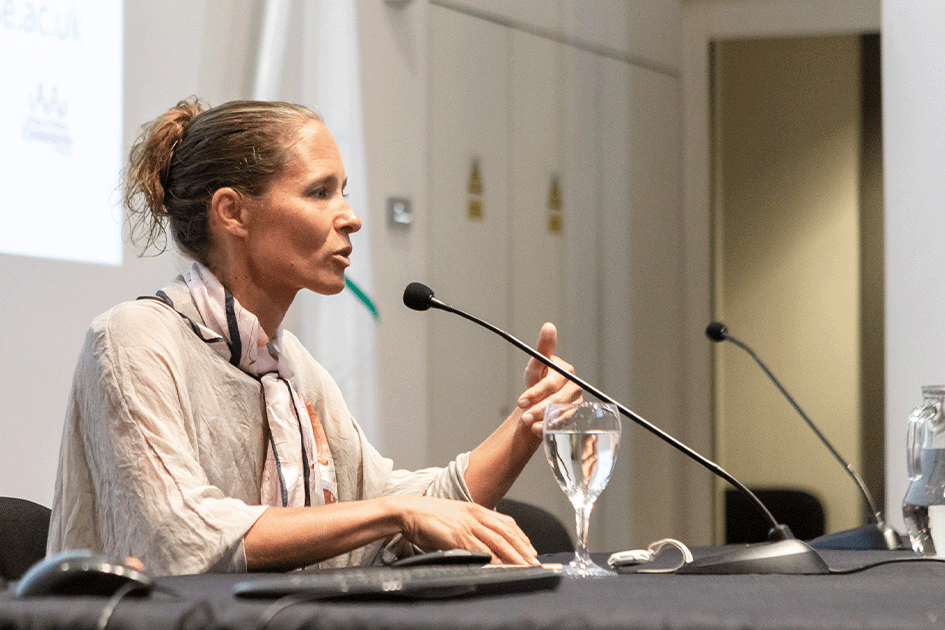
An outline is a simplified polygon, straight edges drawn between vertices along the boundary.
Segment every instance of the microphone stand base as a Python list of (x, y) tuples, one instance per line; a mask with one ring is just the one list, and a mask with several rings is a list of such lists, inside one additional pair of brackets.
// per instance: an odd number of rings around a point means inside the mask
[(811, 547), (818, 549), (847, 550), (899, 550), (908, 549), (899, 534), (889, 526), (884, 523), (880, 524), (873, 523), (819, 537), (810, 541)]
[(771, 542), (733, 546), (716, 555), (700, 558), (684, 565), (675, 572), (679, 574), (830, 574), (830, 569), (816, 551), (804, 542), (794, 539)]

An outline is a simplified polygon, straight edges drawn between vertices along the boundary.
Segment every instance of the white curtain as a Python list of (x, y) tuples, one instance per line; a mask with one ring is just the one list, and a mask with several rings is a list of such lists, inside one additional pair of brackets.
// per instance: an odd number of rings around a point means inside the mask
[(372, 443), (378, 439), (376, 356), (376, 322), (379, 314), (370, 297), (373, 291), (368, 194), (359, 65), (356, 0), (267, 0), (261, 32), (254, 98), (295, 100), (319, 112), (338, 143), (348, 179), (348, 202), (362, 219), (362, 229), (353, 236), (354, 251), (351, 267), (347, 270), (348, 286), (341, 295), (327, 297), (305, 292), (298, 297), (301, 318), (300, 339), (337, 382), (352, 413)]

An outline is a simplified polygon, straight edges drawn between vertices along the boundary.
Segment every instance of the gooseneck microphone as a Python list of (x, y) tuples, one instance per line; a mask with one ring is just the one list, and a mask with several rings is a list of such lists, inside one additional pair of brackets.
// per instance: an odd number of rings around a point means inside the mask
[(404, 304), (413, 310), (424, 311), (433, 308), (456, 314), (493, 332), (602, 401), (614, 404), (623, 415), (726, 481), (745, 495), (771, 524), (768, 543), (738, 547), (713, 556), (685, 564), (677, 573), (733, 574), (763, 573), (780, 574), (825, 574), (830, 572), (825, 562), (809, 545), (795, 539), (787, 526), (779, 523), (769, 510), (751, 490), (718, 465), (668, 434), (564, 368), (506, 332), (487, 322), (436, 299), (431, 288), (415, 282), (406, 287), (403, 297)]
[(878, 508), (864, 481), (851, 465), (844, 459), (752, 349), (742, 342), (730, 335), (726, 326), (720, 322), (714, 321), (709, 324), (705, 331), (707, 337), (716, 342), (729, 341), (743, 350), (753, 359), (827, 449), (846, 471), (859, 489), (870, 513), (870, 517), (866, 526), (818, 538), (810, 542), (814, 547), (841, 549), (887, 549), (892, 550), (904, 548), (901, 537), (883, 520), (882, 513)]

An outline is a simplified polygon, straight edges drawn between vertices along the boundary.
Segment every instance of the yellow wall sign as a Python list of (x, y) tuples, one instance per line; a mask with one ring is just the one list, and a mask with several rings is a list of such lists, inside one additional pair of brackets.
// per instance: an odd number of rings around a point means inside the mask
[(552, 233), (561, 233), (563, 229), (562, 206), (559, 180), (557, 175), (552, 175), (548, 203), (549, 212), (548, 217), (548, 230)]
[(480, 220), (484, 217), (482, 195), (483, 191), (482, 180), (478, 159), (473, 159), (468, 185), (467, 218), (474, 220)]

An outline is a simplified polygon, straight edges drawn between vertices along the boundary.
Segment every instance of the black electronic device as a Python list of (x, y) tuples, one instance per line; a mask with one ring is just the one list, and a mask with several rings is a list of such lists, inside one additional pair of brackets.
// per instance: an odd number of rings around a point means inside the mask
[(401, 558), (390, 564), (395, 567), (437, 565), (477, 565), (481, 566), (490, 563), (492, 557), (490, 553), (477, 550), (451, 549), (449, 550), (440, 550), (418, 554)]
[(726, 573), (757, 574), (761, 573), (806, 574), (829, 574), (829, 568), (815, 550), (805, 543), (796, 540), (788, 527), (778, 522), (767, 508), (753, 492), (721, 467), (657, 427), (508, 333), (491, 324), (451, 306), (434, 297), (433, 291), (425, 285), (415, 282), (406, 287), (402, 300), (407, 307), (419, 311), (435, 308), (461, 316), (495, 333), (599, 399), (616, 405), (620, 413), (683, 453), (742, 492), (770, 523), (769, 542), (743, 546), (727, 549), (718, 555), (702, 559), (697, 563), (688, 563), (679, 569), (677, 573)]
[(17, 597), (23, 598), (43, 596), (96, 596), (107, 597), (114, 594), (123, 587), (127, 587), (129, 595), (146, 595), (154, 589), (153, 579), (146, 573), (107, 556), (87, 550), (70, 550), (48, 556), (30, 567), (17, 583), (15, 593)]
[(729, 341), (743, 350), (752, 358), (833, 456), (841, 465), (857, 486), (870, 513), (867, 524), (856, 528), (822, 536), (810, 541), (811, 546), (829, 549), (880, 549), (897, 550), (906, 548), (900, 535), (884, 521), (883, 517), (863, 479), (841, 455), (751, 348), (731, 335), (724, 324), (716, 321), (709, 324), (705, 331), (707, 337), (716, 342)]
[(423, 599), (461, 597), (488, 594), (504, 594), (557, 588), (562, 578), (562, 569), (538, 566), (504, 565), (447, 564), (443, 565), (353, 567), (276, 575), (251, 577), (236, 584), (232, 591), (240, 598), (275, 599), (291, 596), (307, 599)]

